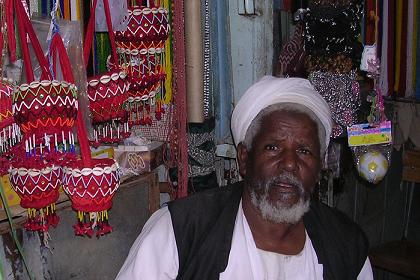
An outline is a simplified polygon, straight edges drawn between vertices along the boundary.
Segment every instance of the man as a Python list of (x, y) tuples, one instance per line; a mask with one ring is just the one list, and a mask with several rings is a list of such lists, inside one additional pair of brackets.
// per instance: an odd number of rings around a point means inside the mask
[(312, 190), (318, 181), (321, 167), (331, 132), (331, 115), (328, 105), (307, 80), (296, 78), (281, 79), (267, 76), (251, 87), (239, 101), (233, 112), (231, 127), (237, 149), (239, 169), (244, 181), (234, 185), (209, 191), (171, 202), (169, 206), (159, 210), (148, 221), (131, 249), (128, 257), (116, 279), (339, 279), (373, 279), (371, 266), (367, 257), (367, 240), (359, 227), (341, 213), (310, 198)]

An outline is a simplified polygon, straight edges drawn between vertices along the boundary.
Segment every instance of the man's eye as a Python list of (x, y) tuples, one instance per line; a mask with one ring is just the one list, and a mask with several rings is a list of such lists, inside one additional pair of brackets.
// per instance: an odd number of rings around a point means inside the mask
[(298, 152), (302, 154), (308, 155), (312, 154), (311, 150), (306, 148), (300, 148), (299, 147)]
[(272, 144), (269, 144), (265, 146), (265, 150), (276, 150), (279, 148), (277, 146)]

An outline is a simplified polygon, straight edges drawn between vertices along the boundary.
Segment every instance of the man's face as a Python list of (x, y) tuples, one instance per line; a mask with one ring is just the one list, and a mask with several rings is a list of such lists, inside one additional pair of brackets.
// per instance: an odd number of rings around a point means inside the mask
[(297, 112), (277, 111), (268, 115), (264, 118), (259, 132), (254, 139), (251, 151), (247, 151), (243, 145), (238, 146), (238, 158), (241, 175), (243, 176), (254, 206), (262, 212), (263, 217), (273, 222), (283, 222), (294, 223), (298, 221), (307, 209), (310, 195), (319, 178), (319, 174), (321, 166), (319, 141), (317, 125), (305, 114)]

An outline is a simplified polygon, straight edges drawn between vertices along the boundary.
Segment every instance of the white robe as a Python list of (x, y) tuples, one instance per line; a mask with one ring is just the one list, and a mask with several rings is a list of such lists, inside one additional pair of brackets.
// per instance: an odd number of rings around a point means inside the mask
[[(297, 255), (289, 256), (259, 250), (256, 246), (250, 229), (240, 204), (237, 215), (232, 240), (232, 244), (226, 270), (220, 274), (220, 279), (262, 280), (281, 279), (295, 280), (302, 279), (323, 279), (323, 266), (319, 262), (308, 234), (303, 251)], [(176, 279), (179, 265), (177, 248), (170, 214), (168, 208), (164, 207), (153, 214), (146, 224), (130, 250), (129, 254), (117, 277), (118, 280), (137, 280), (141, 279), (150, 280), (163, 280)], [(371, 266), (368, 257), (357, 279), (362, 280), (374, 280)], [(269, 277), (273, 272), (276, 276)]]

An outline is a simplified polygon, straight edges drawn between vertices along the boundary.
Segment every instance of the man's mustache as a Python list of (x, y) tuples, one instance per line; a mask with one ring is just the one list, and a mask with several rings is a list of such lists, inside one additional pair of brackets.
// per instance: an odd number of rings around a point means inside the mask
[(265, 183), (266, 187), (269, 187), (281, 184), (285, 184), (293, 186), (297, 188), (302, 192), (304, 192), (303, 185), (302, 183), (296, 176), (289, 172), (285, 172), (283, 171), (277, 175), (270, 178), (266, 184)]

